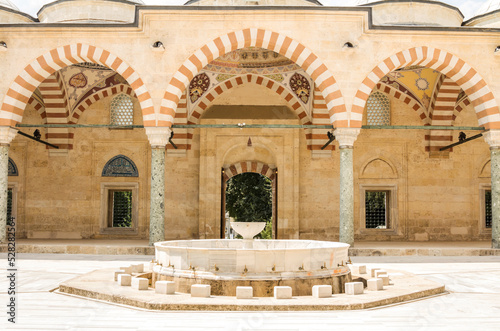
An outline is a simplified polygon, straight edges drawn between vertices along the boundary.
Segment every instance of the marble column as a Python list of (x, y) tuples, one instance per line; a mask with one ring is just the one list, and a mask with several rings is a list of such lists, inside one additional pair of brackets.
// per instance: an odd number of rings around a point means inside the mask
[(171, 133), (171, 129), (167, 127), (147, 127), (146, 132), (151, 145), (151, 176), (150, 215), (149, 245), (152, 245), (156, 242), (164, 240), (165, 236), (165, 148)]
[(500, 130), (491, 130), (483, 134), (485, 141), (490, 145), (491, 165), (491, 196), (492, 202), (491, 206), (492, 210), (492, 248), (496, 249), (500, 249)]
[(5, 243), (6, 241), (7, 210), (8, 196), (8, 165), (9, 155), (8, 157), (9, 147), (11, 142), (14, 138), (17, 132), (17, 130), (7, 127), (1, 126), (0, 129), (0, 243)]
[(339, 241), (354, 246), (354, 199), (353, 188), (354, 184), (353, 167), (353, 145), (361, 129), (349, 128), (338, 128), (334, 130), (335, 139), (339, 142), (340, 154), (340, 207), (339, 230)]

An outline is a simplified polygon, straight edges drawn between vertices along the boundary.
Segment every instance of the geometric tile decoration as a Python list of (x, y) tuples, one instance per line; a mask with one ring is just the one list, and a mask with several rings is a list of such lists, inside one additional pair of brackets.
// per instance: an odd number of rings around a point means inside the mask
[(375, 92), (370, 95), (367, 101), (367, 125), (390, 125), (390, 102), (388, 97), (383, 94), (379, 92)]
[(309, 99), (311, 88), (310, 90), (310, 85), (308, 81), (305, 77), (298, 73), (295, 73), (290, 79), (290, 86), (295, 93), (299, 98), (302, 101), (307, 104), (307, 103)]
[(14, 161), (10, 158), (8, 160), (8, 176), (18, 176), (18, 170), (16, 165)]
[(111, 125), (124, 126), (133, 125), (133, 109), (134, 111), (133, 103), (131, 97), (125, 94), (121, 94), (112, 99), (111, 105)]
[(210, 85), (210, 80), (208, 76), (204, 73), (201, 73), (193, 78), (189, 86), (189, 93), (191, 102), (194, 103), (206, 92)]
[(137, 168), (133, 161), (129, 158), (123, 155), (117, 155), (109, 160), (104, 167), (102, 173), (102, 177), (137, 177), (139, 176)]

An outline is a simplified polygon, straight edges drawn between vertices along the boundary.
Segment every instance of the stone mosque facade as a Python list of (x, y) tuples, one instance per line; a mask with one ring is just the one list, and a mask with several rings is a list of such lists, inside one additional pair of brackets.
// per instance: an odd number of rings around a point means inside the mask
[[(494, 248), (500, 248), (500, 83), (495, 76), (500, 70), (500, 0), (488, 1), (474, 17), (465, 21), (459, 9), (439, 1), (415, 0), (360, 1), (353, 7), (328, 7), (315, 0), (189, 0), (182, 6), (147, 6), (140, 0), (58, 0), (41, 7), (36, 18), (19, 11), (9, 0), (0, 0), (0, 103), (0, 241), (5, 241), (6, 217), (16, 217), (18, 239), (147, 239), (154, 241), (224, 237), (224, 193), (226, 180), (243, 172), (257, 172), (269, 177), (273, 183), (273, 238), (341, 241), (352, 244), (363, 241), (491, 241)], [(366, 202), (376, 196), (380, 204), (374, 209)], [(121, 212), (128, 215), (127, 223), (117, 218)]]

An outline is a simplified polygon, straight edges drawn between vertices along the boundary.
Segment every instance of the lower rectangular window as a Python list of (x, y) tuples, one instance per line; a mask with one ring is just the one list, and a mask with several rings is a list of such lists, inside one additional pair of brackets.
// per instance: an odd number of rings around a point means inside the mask
[(7, 221), (9, 221), (13, 215), (13, 188), (8, 188), (8, 192), (7, 209)]
[(487, 228), (491, 228), (492, 226), (492, 203), (491, 190), (484, 190), (484, 207), (485, 223), (485, 227)]
[(388, 203), (389, 199), (390, 191), (365, 191), (365, 227), (368, 229), (386, 229), (390, 228), (389, 221)]
[(109, 190), (108, 193), (109, 193), (108, 202), (109, 203), (108, 210), (110, 214), (108, 218), (108, 227), (119, 228), (132, 228), (132, 190)]
[(115, 234), (120, 235), (133, 234), (137, 234), (138, 228), (138, 219), (139, 215), (138, 210), (139, 184), (134, 182), (116, 183), (101, 183), (101, 215), (100, 232), (104, 234)]

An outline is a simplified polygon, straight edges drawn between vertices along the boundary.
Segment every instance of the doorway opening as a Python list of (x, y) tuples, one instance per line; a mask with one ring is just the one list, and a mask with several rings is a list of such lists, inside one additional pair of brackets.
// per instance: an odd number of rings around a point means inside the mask
[(221, 238), (231, 239), (240, 237), (230, 228), (230, 221), (253, 222), (266, 222), (266, 228), (255, 238), (266, 239), (277, 239), (277, 172), (270, 178), (259, 173), (245, 172), (234, 176), (228, 179), (222, 170), (222, 181), (221, 232)]

